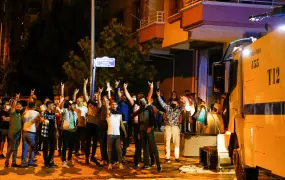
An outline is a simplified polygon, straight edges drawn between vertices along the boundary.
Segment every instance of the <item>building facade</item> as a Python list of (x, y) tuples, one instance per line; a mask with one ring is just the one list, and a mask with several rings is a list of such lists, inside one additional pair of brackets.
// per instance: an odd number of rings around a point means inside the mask
[[(220, 61), (227, 46), (230, 42), (241, 38), (253, 36), (257, 38), (263, 35), (266, 31), (264, 27), (265, 23), (267, 23), (274, 27), (281, 23), (281, 19), (276, 18), (269, 21), (265, 20), (260, 22), (250, 22), (249, 17), (253, 15), (272, 11), (272, 7), (280, 6), (285, 4), (285, 0), (280, 0), (276, 1), (272, 0), (258, 1), (244, 0), (221, 0), (217, 1), (191, 0), (142, 0), (142, 8), (140, 28), (136, 31), (139, 33), (140, 42), (143, 43), (149, 40), (155, 40), (159, 39), (157, 46), (151, 52), (158, 53), (175, 57), (175, 54), (181, 52), (193, 52), (182, 57), (184, 69), (188, 69), (190, 77), (184, 74), (174, 73), (176, 76), (169, 79), (165, 79), (162, 83), (162, 89), (168, 89), (170, 85), (177, 91), (183, 92), (183, 89), (188, 89), (199, 96), (210, 104), (212, 104), (214, 100), (212, 93), (212, 63)], [(173, 66), (173, 71), (181, 71)]]

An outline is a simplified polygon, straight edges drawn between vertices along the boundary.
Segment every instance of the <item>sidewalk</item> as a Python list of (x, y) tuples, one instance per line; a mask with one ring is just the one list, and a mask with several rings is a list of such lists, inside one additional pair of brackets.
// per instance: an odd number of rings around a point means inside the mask
[[(178, 169), (184, 165), (198, 165), (199, 158), (187, 158), (181, 157), (181, 161), (178, 163), (174, 161), (168, 164), (164, 164), (164, 149), (163, 145), (158, 145), (161, 160), (163, 169), (161, 173), (157, 173), (156, 166), (149, 170), (133, 169), (133, 161), (134, 147), (132, 144), (127, 154), (126, 161), (128, 161), (124, 164), (125, 170), (118, 170), (118, 166), (116, 165), (113, 166), (113, 170), (108, 170), (106, 165), (102, 168), (98, 168), (95, 164), (91, 162), (89, 166), (84, 165), (84, 155), (77, 157), (73, 156), (75, 166), (68, 168), (62, 168), (62, 164), (59, 156), (56, 150), (55, 163), (60, 167), (53, 169), (47, 169), (43, 168), (43, 160), (42, 155), (36, 157), (37, 161), (38, 167), (34, 168), (31, 167), (27, 168), (4, 168), (4, 160), (0, 159), (0, 180), (25, 180), (46, 179), (44, 180), (53, 179), (70, 179), (74, 180), (76, 179), (80, 180), (91, 179), (149, 179), (147, 178), (156, 179), (191, 179), (196, 180), (202, 179), (233, 180), (236, 176), (232, 173), (217, 173), (205, 170), (200, 171), (202, 172), (183, 173)], [(21, 160), (20, 159), (21, 152), (18, 152), (19, 158), (18, 156), (17, 163), (19, 164)], [(101, 148), (97, 148), (97, 154), (100, 158), (99, 152)]]

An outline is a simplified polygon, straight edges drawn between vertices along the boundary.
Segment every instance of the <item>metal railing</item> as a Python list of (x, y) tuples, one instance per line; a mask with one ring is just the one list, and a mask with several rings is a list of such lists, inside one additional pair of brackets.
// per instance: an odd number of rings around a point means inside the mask
[(217, 0), (219, 1), (215, 0), (184, 0), (183, 3), (183, 7), (187, 7), (194, 4), (198, 2), (208, 1), (212, 1), (213, 3), (213, 1), (229, 3), (234, 3), (249, 4), (264, 5), (268, 5), (276, 7), (277, 6), (281, 6), (285, 4), (285, 0)]
[(151, 12), (148, 17), (140, 20), (140, 28), (142, 28), (150, 24), (159, 22), (162, 23), (164, 22), (164, 12), (162, 11), (158, 11), (154, 12)]

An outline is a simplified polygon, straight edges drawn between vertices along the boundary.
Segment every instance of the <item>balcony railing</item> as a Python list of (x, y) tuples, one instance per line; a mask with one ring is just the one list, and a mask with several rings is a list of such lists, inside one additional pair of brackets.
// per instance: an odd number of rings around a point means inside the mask
[(157, 12), (150, 13), (148, 17), (140, 20), (140, 28), (142, 28), (148, 25), (155, 23), (163, 23), (164, 21), (164, 12), (162, 11), (155, 11)]
[[(266, 5), (270, 5), (275, 7), (277, 6), (281, 6), (285, 4), (285, 0), (220, 0), (216, 2), (236, 3), (249, 4)], [(207, 1), (217, 1), (215, 0), (184, 0), (184, 2), (183, 7), (187, 7), (194, 4), (198, 2)]]

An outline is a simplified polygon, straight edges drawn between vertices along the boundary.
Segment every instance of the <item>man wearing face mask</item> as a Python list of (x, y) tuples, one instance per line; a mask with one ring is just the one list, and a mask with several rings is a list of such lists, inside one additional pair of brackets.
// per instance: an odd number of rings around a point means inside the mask
[(3, 155), (3, 151), (5, 143), (6, 142), (8, 142), (8, 134), (10, 118), (9, 114), (10, 110), (10, 106), (9, 102), (5, 102), (4, 104), (4, 108), (2, 112), (0, 114), (1, 114), (1, 118), (0, 131), (2, 139), (0, 149), (0, 159), (4, 159), (6, 157)]
[(160, 95), (160, 91), (157, 91), (158, 100), (161, 105), (166, 111), (167, 117), (168, 117), (165, 123), (166, 125), (164, 129), (165, 129), (164, 136), (165, 134), (165, 140), (166, 158), (165, 156), (166, 163), (169, 163), (170, 161), (170, 143), (171, 137), (172, 137), (174, 145), (175, 145), (174, 152), (176, 162), (179, 162), (179, 154), (180, 148), (179, 150), (180, 144), (180, 134), (179, 121), (180, 115), (184, 108), (185, 104), (185, 101), (182, 97), (180, 101), (183, 105), (179, 106), (177, 101), (172, 101), (170, 105), (168, 105), (162, 100)]
[(18, 148), (20, 143), (21, 135), (22, 124), (21, 117), (21, 112), (23, 108), (21, 103), (18, 101), (19, 99), (20, 94), (17, 94), (15, 99), (13, 102), (11, 111), (10, 116), (9, 128), (8, 135), (8, 148), (6, 156), (5, 167), (8, 167), (11, 155), (12, 155), (12, 167), (20, 167), (20, 165), (17, 165), (16, 162)]
[[(155, 118), (154, 114), (155, 114), (153, 107), (151, 105), (151, 99), (153, 92), (153, 83), (149, 83), (149, 85), (150, 89), (146, 100), (143, 94), (142, 93), (138, 94), (138, 102), (140, 109), (132, 115), (134, 117), (138, 115), (139, 124), (140, 128), (140, 133), (138, 137), (141, 141), (141, 145), (143, 146), (144, 160), (144, 164), (143, 168), (146, 169), (150, 169), (149, 163), (149, 159), (150, 155), (149, 147), (150, 145), (151, 152), (155, 157), (156, 161), (157, 169), (158, 172), (162, 171), (162, 167), (160, 163), (158, 149), (157, 151), (157, 146), (155, 141), (154, 132), (153, 130), (155, 122)], [(130, 95), (127, 89), (128, 84), (124, 84), (125, 95), (130, 102), (131, 106), (132, 105), (136, 104)], [(140, 159), (139, 154), (140, 149), (136, 149), (135, 162), (135, 166), (137, 167), (139, 162), (137, 161)]]

